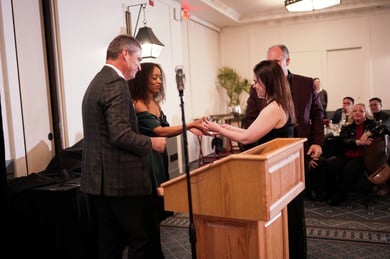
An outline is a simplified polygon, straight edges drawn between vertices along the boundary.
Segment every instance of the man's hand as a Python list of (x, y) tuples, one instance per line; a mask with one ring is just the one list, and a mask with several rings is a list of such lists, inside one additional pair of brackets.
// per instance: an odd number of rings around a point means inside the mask
[(309, 163), (309, 167), (310, 169), (314, 169), (314, 168), (318, 167), (318, 162), (319, 158), (313, 158)]
[(156, 151), (161, 153), (164, 152), (166, 145), (166, 138), (164, 137), (152, 137), (151, 139), (152, 145), (152, 149)]
[(307, 155), (308, 155), (313, 158), (319, 158), (322, 154), (322, 148), (321, 146), (316, 144), (312, 144), (309, 149), (307, 153)]

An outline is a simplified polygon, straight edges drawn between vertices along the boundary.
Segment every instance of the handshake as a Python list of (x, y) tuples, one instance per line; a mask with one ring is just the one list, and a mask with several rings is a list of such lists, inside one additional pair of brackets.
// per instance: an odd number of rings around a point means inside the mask
[(213, 120), (211, 116), (204, 116), (203, 118), (197, 119), (191, 123), (187, 125), (187, 128), (194, 134), (199, 136), (202, 135), (210, 136), (214, 136), (218, 135), (221, 128), (226, 128), (230, 126), (231, 125), (225, 124), (219, 124)]

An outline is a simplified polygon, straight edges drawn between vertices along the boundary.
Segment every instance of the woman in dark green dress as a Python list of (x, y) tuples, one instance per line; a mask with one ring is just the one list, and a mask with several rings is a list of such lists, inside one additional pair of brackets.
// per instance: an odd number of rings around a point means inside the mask
[[(152, 137), (173, 137), (182, 134), (183, 129), (182, 125), (174, 126), (170, 126), (164, 113), (161, 108), (161, 103), (165, 100), (164, 79), (164, 74), (162, 68), (157, 63), (141, 63), (141, 69), (134, 79), (129, 81), (129, 85), (134, 107), (137, 114), (140, 132), (145, 135)], [(149, 172), (153, 182), (156, 199), (161, 212), (160, 220), (164, 220), (169, 213), (164, 212), (163, 201), (160, 184), (170, 179), (168, 169), (169, 163), (167, 149), (162, 153), (152, 151), (148, 157)], [(203, 118), (186, 124), (186, 129), (191, 129), (196, 128), (203, 131)]]

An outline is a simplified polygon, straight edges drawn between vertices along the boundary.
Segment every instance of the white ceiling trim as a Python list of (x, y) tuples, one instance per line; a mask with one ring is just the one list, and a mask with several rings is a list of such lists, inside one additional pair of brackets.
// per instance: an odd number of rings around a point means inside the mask
[[(190, 11), (190, 14), (221, 28), (231, 26), (235, 26), (245, 24), (262, 22), (266, 22), (285, 19), (311, 17), (320, 15), (353, 12), (358, 11), (390, 8), (390, 0), (342, 0), (340, 5), (320, 10), (305, 12), (296, 12), (292, 13), (287, 11), (284, 5), (284, 1), (280, 0), (279, 4), (275, 7), (275, 2), (270, 3), (268, 0), (257, 0), (255, 6), (253, 4), (255, 0), (181, 0), (184, 1), (191, 1), (191, 5), (196, 6), (197, 10)], [(232, 6), (240, 6), (244, 5), (250, 1), (253, 7), (254, 6), (250, 14), (245, 15), (234, 9)], [(231, 3), (231, 7), (227, 4), (224, 3)]]

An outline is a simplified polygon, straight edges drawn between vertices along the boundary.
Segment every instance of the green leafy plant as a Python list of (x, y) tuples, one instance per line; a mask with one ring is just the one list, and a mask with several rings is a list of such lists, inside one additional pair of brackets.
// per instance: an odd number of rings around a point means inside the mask
[(227, 96), (229, 97), (229, 102), (228, 106), (235, 105), (239, 105), (240, 103), (240, 96), (243, 91), (249, 93), (249, 92), (251, 85), (248, 79), (244, 78), (243, 78), (233, 69), (229, 67), (225, 66), (218, 70), (217, 79), (217, 85), (222, 88), (226, 89)]

